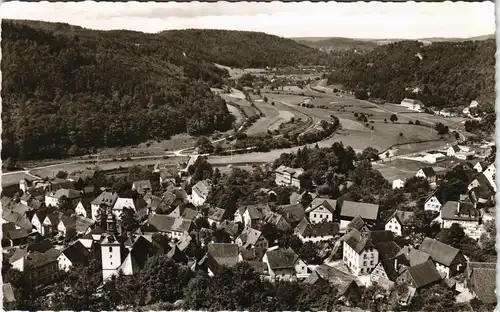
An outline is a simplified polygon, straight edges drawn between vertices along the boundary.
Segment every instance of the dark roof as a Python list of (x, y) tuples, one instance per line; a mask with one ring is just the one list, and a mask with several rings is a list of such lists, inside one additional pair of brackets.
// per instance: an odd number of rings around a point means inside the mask
[(286, 249), (279, 248), (281, 249), (269, 250), (266, 253), (269, 265), (271, 269), (279, 269), (294, 268), (295, 264), (299, 259), (298, 255), (290, 248)]
[(238, 233), (238, 224), (237, 224), (232, 221), (228, 220), (224, 220), (219, 224), (218, 229), (220, 229), (227, 233), (228, 234), (233, 237), (237, 235)]
[(336, 200), (325, 198), (320, 198), (316, 197), (312, 202), (311, 201), (310, 208), (306, 210), (306, 212), (310, 212), (314, 211), (318, 207), (322, 206), (328, 210), (332, 213), (335, 213), (337, 202)]
[[(338, 269), (324, 264), (318, 266), (314, 269), (314, 273), (320, 278), (327, 281), (333, 285), (339, 290), (340, 294), (344, 294), (348, 288), (353, 282), (356, 284), (354, 277), (350, 275), (345, 273)], [(312, 279), (306, 279), (306, 282), (313, 283), (319, 280), (313, 276)]]
[(260, 261), (247, 261), (248, 264), (253, 268), (255, 272), (261, 275), (267, 275), (268, 273), (268, 268), (266, 264)]
[(443, 265), (447, 266), (451, 265), (452, 261), (455, 259), (459, 252), (459, 250), (453, 247), (431, 238), (426, 237), (419, 247), (419, 250), (426, 253), (435, 261)]
[(394, 258), (387, 258), (385, 259), (380, 261), (380, 264), (383, 268), (387, 276), (390, 281), (395, 282), (398, 276), (399, 276), (399, 272), (395, 266), (396, 262)]
[(317, 237), (330, 236), (328, 235), (334, 236), (338, 234), (339, 232), (339, 223), (333, 222), (322, 222), (324, 223), (313, 224), (309, 224), (304, 227), (302, 231), (298, 232), (304, 237)]
[(365, 220), (369, 220), (373, 221), (377, 220), (379, 208), (379, 205), (367, 203), (356, 202), (345, 200), (342, 204), (341, 213), (341, 217), (351, 217), (353, 218), (359, 215)]
[(355, 229), (359, 231), (362, 229), (365, 224), (364, 220), (360, 217), (362, 216), (357, 215), (347, 226), (347, 228), (348, 230)]
[(475, 294), (477, 295), (478, 299), (485, 303), (496, 303), (497, 301), (495, 292), (496, 286), (496, 268), (475, 268), (472, 273), (470, 280), (473, 286)]
[(229, 267), (233, 266), (237, 264), (239, 260), (239, 248), (237, 244), (230, 244), (221, 243), (217, 244), (208, 244), (207, 249), (208, 255), (214, 259), (219, 265), (229, 266)]
[(424, 167), (420, 169), (424, 172), (424, 173), (426, 177), (431, 177), (436, 176), (436, 174), (433, 168), (431, 167)]
[(392, 231), (374, 231), (366, 232), (362, 233), (355, 229), (353, 229), (345, 235), (344, 234), (343, 240), (354, 250), (359, 254), (366, 248), (375, 248), (375, 244), (383, 243), (392, 241), (394, 237)]
[(24, 238), (28, 237), (30, 233), (27, 231), (23, 229), (16, 229), (12, 230), (9, 230), (5, 232), (2, 232), (6, 235), (5, 236), (12, 240), (21, 239), (19, 238)]
[(241, 248), (239, 249), (240, 255), (244, 261), (261, 261), (267, 249), (263, 248), (253, 248), (251, 249)]
[(39, 252), (36, 251), (26, 256), (25, 264), (25, 268), (30, 269), (36, 269), (36, 268), (44, 266), (52, 262), (57, 262), (57, 257), (59, 256), (60, 252), (60, 251), (53, 249), (51, 249), (43, 253)]
[(408, 261), (409, 266), (414, 266), (423, 263), (428, 260), (430, 259), (430, 255), (424, 252), (409, 246), (404, 246), (398, 254), (399, 255), (404, 255), (405, 257)]
[(381, 261), (387, 259), (393, 259), (401, 250), (401, 248), (393, 241), (389, 241), (387, 242), (383, 242), (375, 244), (375, 248), (378, 250), (379, 254), (379, 261)]
[(450, 220), (473, 221), (479, 221), (480, 216), (480, 212), (474, 208), (473, 204), (469, 202), (464, 202), (448, 201), (441, 209), (441, 218), (445, 220)]
[(225, 210), (221, 208), (216, 207), (214, 208), (210, 208), (208, 212), (208, 219), (209, 219), (220, 222), (224, 218), (225, 214)]
[(434, 264), (431, 260), (425, 262), (412, 267), (408, 268), (408, 272), (412, 279), (414, 283), (416, 288), (420, 288), (431, 284), (440, 280), (441, 280), (441, 276), (437, 270)]
[(83, 264), (87, 263), (90, 254), (80, 241), (79, 240), (62, 251), (63, 254), (69, 259), (72, 264), (79, 263)]
[(413, 217), (414, 213), (415, 212), (410, 211), (406, 211), (396, 210), (387, 220), (386, 222), (389, 222), (394, 216), (398, 221), (398, 222), (404, 225), (405, 224)]
[(118, 194), (104, 191), (106, 192), (102, 192), (96, 199), (94, 199), (91, 203), (95, 205), (99, 205), (104, 204), (111, 207), (112, 206), (114, 205), (118, 197)]
[(238, 237), (241, 241), (244, 248), (247, 248), (255, 245), (260, 237), (261, 237), (262, 233), (261, 231), (249, 227), (245, 227), (242, 232)]
[(54, 246), (49, 240), (45, 239), (40, 241), (39, 241), (28, 245), (27, 251), (32, 252), (36, 251), (39, 252), (44, 253), (54, 247)]
[(279, 212), (288, 223), (300, 222), (305, 216), (305, 210), (302, 204), (298, 203), (300, 204), (290, 205), (280, 206), (280, 208)]
[(371, 241), (375, 244), (377, 244), (385, 242), (389, 242), (394, 240), (394, 235), (392, 231), (380, 230), (376, 230), (378, 231), (371, 231), (369, 232)]

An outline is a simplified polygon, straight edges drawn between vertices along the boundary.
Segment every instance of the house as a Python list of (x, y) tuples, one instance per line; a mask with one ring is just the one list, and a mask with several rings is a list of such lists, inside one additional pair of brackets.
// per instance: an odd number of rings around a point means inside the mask
[(156, 214), (149, 216), (147, 223), (155, 227), (161, 233), (166, 235), (171, 238), (175, 238), (179, 239), (183, 236), (184, 232), (190, 232), (193, 225), (191, 220), (180, 218), (176, 218), (171, 216), (165, 215)]
[(484, 207), (488, 205), (490, 206), (494, 206), (495, 194), (495, 193), (490, 187), (482, 185), (470, 189), (469, 193), (469, 197), (474, 206), (478, 209)]
[(74, 266), (76, 264), (86, 265), (89, 261), (90, 253), (86, 248), (80, 241), (76, 241), (76, 242), (64, 249), (61, 253), (58, 258), (58, 265), (60, 270), (69, 271), (70, 267)]
[(267, 205), (251, 205), (239, 208), (235, 213), (234, 220), (236, 222), (240, 222), (249, 227), (255, 226), (265, 218), (271, 211), (270, 207)]
[(87, 169), (85, 170), (73, 172), (67, 177), (67, 180), (73, 182), (77, 183), (80, 182), (85, 182), (90, 179), (91, 179), (95, 176), (96, 172), (95, 170)]
[(393, 179), (392, 185), (392, 189), (396, 189), (403, 188), (405, 184), (405, 181), (401, 179), (395, 179), (394, 181)]
[(31, 232), (27, 231), (23, 229), (15, 229), (4, 230), (2, 226), (2, 230), (3, 236), (2, 240), (8, 240), (8, 246), (17, 246), (26, 244), (31, 233)]
[(458, 224), (463, 228), (466, 235), (477, 240), (481, 235), (480, 227), (481, 223), (481, 215), (480, 211), (475, 208), (473, 204), (469, 201), (448, 201), (442, 208), (439, 216), (434, 220), (441, 225), (442, 228), (450, 228), (454, 223)]
[(424, 210), (427, 211), (431, 211), (438, 212), (442, 209), (441, 208), (444, 203), (444, 201), (442, 197), (440, 192), (435, 192), (429, 196), (425, 201), (424, 206)]
[(356, 276), (369, 274), (373, 268), (375, 268), (379, 261), (379, 252), (376, 247), (377, 244), (388, 242), (393, 240), (392, 232), (388, 231), (380, 231), (360, 232), (354, 228), (342, 237), (343, 247), (343, 262), (350, 270)]
[(347, 225), (346, 232), (348, 232), (353, 229), (355, 229), (359, 231), (360, 232), (368, 232), (370, 231), (370, 227), (368, 225), (361, 217), (361, 216), (358, 215)]
[(473, 188), (480, 187), (491, 189), (491, 191), (495, 193), (496, 191), (496, 187), (488, 178), (485, 173), (486, 172), (483, 172), (479, 174), (469, 183), (468, 188), (469, 191), (473, 189)]
[(392, 288), (396, 282), (401, 273), (409, 267), (409, 263), (406, 258), (402, 253), (392, 258), (387, 258), (379, 262), (370, 275), (370, 281), (388, 290)]
[(440, 161), (442, 161), (446, 159), (446, 155), (445, 155), (441, 153), (425, 153), (423, 157), (423, 160), (425, 163), (434, 164)]
[(193, 205), (198, 206), (203, 205), (205, 202), (211, 189), (211, 184), (210, 180), (204, 180), (196, 183), (192, 188), (192, 193), (189, 199), (191, 200), (189, 200)]
[(171, 184), (176, 185), (178, 181), (179, 175), (179, 173), (173, 168), (169, 169), (160, 169), (159, 172), (159, 180), (161, 185), (167, 184)]
[(371, 224), (375, 223), (377, 220), (379, 212), (379, 205), (367, 203), (348, 201), (350, 200), (343, 200), (340, 213), (340, 227), (341, 231), (345, 231), (348, 225), (355, 217), (359, 215), (366, 223)]
[(282, 165), (275, 170), (275, 182), (277, 185), (286, 186), (291, 186), (300, 189), (300, 181), (299, 177), (304, 173), (304, 170), (300, 168), (293, 168), (287, 167)]
[(306, 219), (302, 219), (304, 220), (295, 228), (295, 233), (303, 243), (308, 242), (315, 242), (326, 241), (331, 240), (339, 234), (339, 223), (330, 222), (326, 222), (313, 224), (309, 224)]
[(400, 105), (407, 108), (411, 110), (417, 111), (421, 111), (422, 110), (424, 105), (423, 104), (420, 100), (410, 99), (411, 98), (406, 98), (401, 101)]
[(475, 165), (473, 167), (477, 172), (481, 173), (488, 167), (488, 163), (484, 161), (480, 160), (482, 161), (477, 161)]
[(402, 236), (403, 232), (403, 228), (407, 223), (413, 216), (415, 212), (396, 210), (387, 220), (385, 223), (384, 227), (386, 231), (390, 231), (394, 233), (394, 234), (398, 236)]
[(91, 202), (91, 216), (93, 220), (97, 220), (98, 212), (98, 211), (101, 206), (108, 207), (113, 207), (115, 203), (118, 198), (118, 194), (104, 191), (98, 197)]
[(218, 227), (219, 230), (227, 235), (231, 241), (235, 240), (239, 232), (239, 228), (238, 223), (233, 222), (229, 220), (223, 220)]
[(495, 163), (492, 163), (482, 172), (489, 182), (491, 187), (492, 187), (495, 192), (497, 191), (495, 179), (496, 169)]
[(473, 295), (483, 303), (488, 304), (494, 304), (497, 302), (496, 291), (496, 263), (492, 262), (468, 262), (465, 272), (465, 285)]
[(119, 197), (121, 198), (117, 198), (112, 208), (112, 211), (117, 219), (120, 219), (122, 213), (124, 208), (128, 208), (134, 210), (137, 215), (137, 217), (141, 220), (148, 215), (148, 211), (147, 204), (144, 199), (139, 197), (134, 199), (132, 198), (123, 198)]
[(334, 222), (334, 216), (337, 204), (336, 200), (318, 197), (313, 200), (309, 206), (305, 211), (309, 218), (309, 221), (313, 224), (324, 222)]
[(34, 223), (33, 225), (30, 219), (29, 220), (26, 214), (21, 214), (17, 212), (7, 209), (2, 209), (2, 223), (10, 223), (14, 224), (16, 230), (17, 229), (23, 229), (29, 232), (31, 232), (35, 225)]
[(133, 182), (132, 186), (132, 190), (134, 190), (143, 195), (147, 193), (152, 191), (152, 188), (151, 181), (147, 180), (139, 180), (141, 181), (137, 181)]
[(457, 153), (468, 153), (470, 150), (470, 148), (466, 146), (458, 145), (451, 145), (447, 150), (446, 155), (449, 157), (456, 157)]
[(189, 167), (195, 164), (198, 159), (199, 155), (190, 155), (188, 162), (186, 163), (185, 164), (180, 171), (181, 174), (184, 175), (188, 173), (188, 171)]
[(305, 210), (302, 204), (298, 203), (300, 204), (291, 205), (293, 204), (287, 205), (279, 206), (277, 212), (282, 215), (285, 221), (289, 224), (291, 229), (294, 229), (302, 220), (302, 219), (306, 217)]
[(183, 218), (187, 220), (194, 220), (198, 215), (198, 211), (189, 207), (185, 205), (180, 205), (174, 209), (169, 215), (175, 218)]
[(427, 180), (429, 183), (429, 184), (437, 182), (436, 181), (436, 174), (433, 168), (431, 167), (424, 167), (417, 171), (418, 172), (414, 175), (417, 177), (423, 178)]
[(290, 196), (290, 204), (295, 204), (302, 203), (304, 196), (305, 196), (309, 195), (311, 200), (317, 199), (318, 195), (319, 194), (308, 192), (309, 191), (305, 191), (300, 194), (296, 192), (293, 192)]
[(208, 221), (211, 227), (214, 224), (218, 227), (225, 217), (226, 213), (226, 210), (216, 207), (210, 207), (208, 211), (207, 218)]
[(460, 273), (464, 271), (466, 266), (466, 259), (460, 250), (453, 247), (445, 244), (433, 239), (426, 237), (419, 247), (419, 251), (423, 252), (429, 255), (436, 265), (436, 269), (446, 278), (453, 277)]
[(307, 278), (309, 274), (307, 266), (291, 248), (286, 249), (280, 248), (268, 249), (265, 254), (262, 260), (267, 265), (269, 274), (269, 279), (271, 282), (280, 281), (293, 281), (300, 279)]
[(266, 223), (273, 224), (278, 230), (283, 231), (287, 231), (291, 229), (291, 226), (280, 213), (272, 212), (266, 216), (265, 221)]
[(70, 205), (72, 206), (76, 205), (76, 204), (82, 196), (81, 192), (73, 189), (69, 189), (61, 188), (59, 190), (53, 191), (46, 195), (45, 196), (45, 206), (50, 207), (59, 207), (60, 205), (61, 200), (65, 199), (68, 200)]
[(68, 217), (63, 217), (59, 222), (57, 225), (57, 230), (59, 234), (60, 235), (64, 237), (68, 236), (72, 236), (76, 234), (76, 221), (77, 217), (75, 216), (72, 216)]
[(207, 245), (207, 253), (198, 263), (199, 266), (205, 268), (208, 272), (209, 276), (213, 276), (219, 272), (222, 267), (234, 267), (239, 261), (239, 248), (237, 244), (227, 244), (223, 243), (217, 244), (211, 243)]
[(55, 249), (51, 249), (43, 253), (36, 251), (29, 254), (25, 256), (22, 265), (21, 271), (25, 272), (28, 282), (32, 285), (36, 287), (45, 285), (54, 282), (59, 277), (58, 262), (58, 257), (61, 252)]
[(78, 202), (78, 203), (75, 208), (75, 214), (81, 216), (90, 218), (91, 216), (91, 202), (87, 199), (80, 199)]
[(261, 231), (252, 228), (247, 226), (243, 230), (239, 236), (237, 237), (236, 242), (239, 246), (246, 249), (259, 248), (268, 248), (269, 244), (266, 238), (263, 236)]
[(317, 266), (310, 275), (304, 282), (308, 284), (313, 285), (322, 280), (328, 281), (338, 292), (340, 296), (339, 301), (347, 303), (355, 303), (360, 301), (362, 296), (362, 292), (354, 277), (336, 268), (324, 264), (320, 264), (322, 265)]
[(411, 286), (418, 290), (435, 284), (442, 280), (441, 276), (433, 262), (434, 261), (428, 260), (420, 264), (410, 267), (401, 274), (398, 278), (397, 283), (407, 283)]

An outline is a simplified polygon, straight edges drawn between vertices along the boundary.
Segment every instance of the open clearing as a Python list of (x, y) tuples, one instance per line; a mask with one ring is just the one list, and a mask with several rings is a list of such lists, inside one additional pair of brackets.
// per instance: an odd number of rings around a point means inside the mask
[(236, 121), (236, 122), (240, 123), (243, 117), (240, 111), (237, 107), (227, 104), (228, 111), (235, 117)]
[(241, 68), (234, 68), (214, 63), (214, 65), (220, 68), (228, 70), (229, 74), (231, 78), (239, 78), (245, 74), (250, 73), (254, 75), (267, 73), (267, 70), (263, 69), (253, 68), (239, 69)]
[(269, 128), (269, 130), (273, 131), (275, 130), (279, 130), (280, 125), (286, 122), (289, 122), (293, 117), (294, 119), (294, 114), (288, 111), (280, 110), (279, 112), (279, 116), (275, 118), (277, 119)]

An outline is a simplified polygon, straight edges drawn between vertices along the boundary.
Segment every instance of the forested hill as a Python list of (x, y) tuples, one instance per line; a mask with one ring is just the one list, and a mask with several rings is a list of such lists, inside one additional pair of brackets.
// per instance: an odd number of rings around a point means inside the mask
[[(467, 105), (473, 100), (477, 99), (484, 108), (494, 109), (495, 89), (495, 54), (496, 48), (494, 39), (482, 41), (446, 42), (438, 42), (428, 45), (415, 41), (402, 41), (378, 47), (368, 53), (360, 55), (352, 55), (350, 60), (342, 67), (331, 73), (328, 80), (330, 84), (339, 83), (350, 89), (364, 89), (371, 92), (371, 96), (381, 98), (394, 103), (398, 103), (406, 96), (421, 99), (426, 106), (445, 107), (463, 105)], [(409, 93), (419, 87), (421, 93), (417, 95)]]
[(196, 134), (226, 129), (231, 126), (231, 117), (223, 100), (211, 94), (208, 86), (220, 86), (228, 72), (214, 67), (213, 62), (225, 65), (245, 67), (313, 62), (320, 52), (286, 39), (257, 33), (222, 31), (199, 31), (193, 30), (165, 32), (158, 34), (146, 34), (128, 31), (98, 31), (57, 23), (2, 20), (2, 90), (3, 108), (2, 157), (37, 158), (51, 158), (88, 153), (98, 147), (128, 145), (151, 139), (162, 139), (181, 132)]
[(172, 30), (159, 33), (166, 44), (180, 48), (189, 56), (203, 58), (219, 64), (233, 67), (246, 68), (261, 68), (267, 66), (291, 66), (299, 64), (310, 65), (325, 64), (328, 62), (326, 54), (315, 49), (285, 38), (258, 32), (199, 29), (190, 29), (186, 30)]
[(326, 38), (317, 40), (305, 38), (299, 38), (293, 39), (297, 42), (313, 48), (319, 49), (323, 51), (336, 51), (355, 50), (364, 52), (365, 51), (369, 51), (379, 46), (376, 42), (374, 42), (367, 40), (359, 40), (355, 39), (338, 37), (332, 38)]

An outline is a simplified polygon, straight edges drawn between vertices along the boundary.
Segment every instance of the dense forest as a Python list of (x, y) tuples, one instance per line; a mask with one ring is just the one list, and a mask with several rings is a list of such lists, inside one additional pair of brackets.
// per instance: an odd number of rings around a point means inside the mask
[(317, 61), (323, 53), (290, 40), (259, 33), (212, 30), (169, 31), (158, 34), (147, 34), (129, 31), (98, 31), (57, 23), (3, 20), (2, 25), (2, 67), (3, 75), (2, 92), (3, 106), (2, 159), (10, 157), (23, 159), (64, 157), (88, 153), (97, 148), (128, 145), (151, 139), (164, 139), (178, 133), (202, 134), (231, 128), (232, 120), (224, 101), (210, 92), (209, 86), (220, 87), (228, 75), (227, 71), (216, 67), (212, 62), (239, 67), (290, 65)]
[[(443, 108), (469, 104), (473, 100), (478, 100), (485, 109), (494, 110), (495, 86), (495, 55), (496, 47), (494, 39), (484, 41), (444, 42), (437, 42), (427, 45), (417, 41), (404, 41), (378, 47), (365, 54), (352, 54), (350, 60), (342, 67), (332, 72), (328, 78), (329, 84), (341, 84), (350, 89), (364, 89), (371, 93), (372, 97), (380, 98), (397, 104), (406, 96), (421, 99), (425, 105)], [(411, 93), (416, 88), (421, 89), (418, 94)]]
[(364, 52), (369, 51), (379, 46), (377, 42), (366, 40), (353, 39), (349, 38), (337, 37), (327, 38), (319, 39), (315, 40), (314, 38), (294, 38), (294, 40), (298, 42), (307, 46), (325, 51), (336, 51), (351, 50), (355, 50), (359, 52)]

